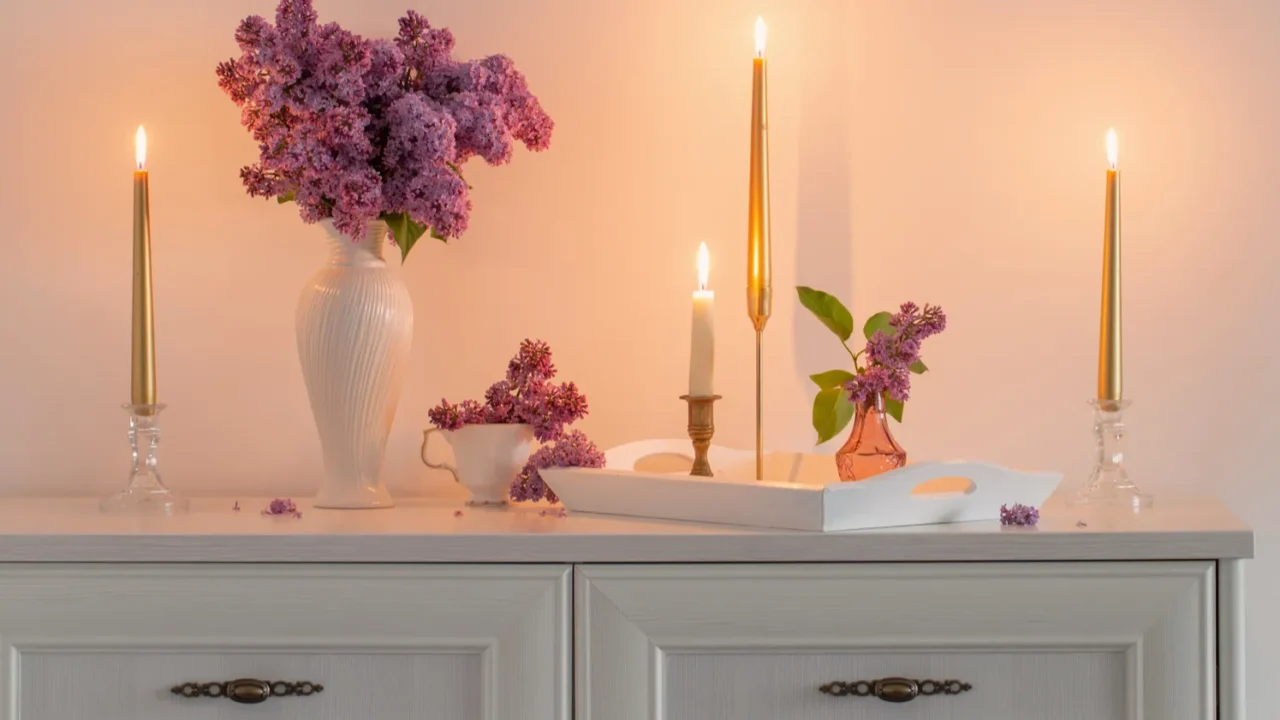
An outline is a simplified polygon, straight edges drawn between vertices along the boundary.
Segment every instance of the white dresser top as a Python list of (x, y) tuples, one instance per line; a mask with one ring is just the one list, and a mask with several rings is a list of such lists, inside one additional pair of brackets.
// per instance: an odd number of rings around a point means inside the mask
[(1177, 502), (1158, 498), (1154, 510), (1139, 512), (1047, 506), (1038, 528), (1003, 528), (996, 522), (922, 526), (826, 534), (755, 529), (593, 515), (560, 515), (559, 507), (467, 508), (452, 500), (407, 499), (391, 510), (319, 511), (300, 501), (301, 518), (262, 516), (267, 499), (240, 499), (238, 512), (232, 510), (234, 499), (194, 499), (191, 514), (173, 517), (126, 517), (101, 515), (94, 499), (0, 499), (0, 562), (382, 562), (519, 563), (1007, 561), (1218, 559), (1253, 557), (1253, 532), (1217, 501)]

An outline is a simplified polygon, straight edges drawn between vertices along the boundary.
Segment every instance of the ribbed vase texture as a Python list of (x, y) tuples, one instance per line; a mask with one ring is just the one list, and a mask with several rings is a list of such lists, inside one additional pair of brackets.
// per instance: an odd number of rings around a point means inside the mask
[(338, 232), (328, 220), (322, 223), (331, 241), (332, 253), (327, 265), (317, 272), (301, 292), (296, 315), (297, 338), (300, 362), (322, 448), (326, 473), (314, 502), (318, 508), (361, 508), (390, 507), (393, 503), (380, 475), (386, 443), (393, 420), (409, 358), (412, 335), (412, 303), (407, 289), (400, 277), (388, 271), (382, 256), (388, 230), (383, 222), (371, 223), (364, 239), (358, 243)]

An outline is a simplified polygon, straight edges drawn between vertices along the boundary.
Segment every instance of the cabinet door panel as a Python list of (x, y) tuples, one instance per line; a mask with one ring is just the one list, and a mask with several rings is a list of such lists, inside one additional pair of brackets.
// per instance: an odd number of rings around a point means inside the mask
[[(1213, 564), (1206, 562), (1159, 563), (920, 564), (909, 565), (583, 566), (577, 583), (577, 703), (579, 720), (943, 720), (1209, 720), (1215, 710)], [(954, 694), (921, 695), (900, 704), (873, 697), (831, 696), (818, 688), (833, 681), (871, 681), (893, 677), (969, 683), (972, 689)]]
[[(0, 566), (0, 662), (10, 681), (0, 684), (0, 718), (7, 720), (155, 720), (265, 717), (296, 720), (508, 720), (565, 720), (569, 718), (570, 569), (566, 566), (51, 566)], [(270, 696), (259, 704), (241, 704), (224, 697), (179, 697), (170, 690), (185, 683), (219, 683), (238, 679), (315, 683), (324, 689), (308, 696)]]

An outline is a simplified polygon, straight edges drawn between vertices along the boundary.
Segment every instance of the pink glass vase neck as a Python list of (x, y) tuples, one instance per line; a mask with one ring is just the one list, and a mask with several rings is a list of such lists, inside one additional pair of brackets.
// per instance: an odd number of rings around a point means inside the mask
[(847, 482), (864, 480), (880, 473), (901, 467), (906, 464), (906, 452), (892, 436), (882, 397), (878, 396), (857, 407), (851, 434), (846, 442), (836, 454), (836, 463), (841, 481)]

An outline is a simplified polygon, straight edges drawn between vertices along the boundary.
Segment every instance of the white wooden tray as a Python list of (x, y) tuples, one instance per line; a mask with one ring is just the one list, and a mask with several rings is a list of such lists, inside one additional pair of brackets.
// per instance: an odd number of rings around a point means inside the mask
[(769, 453), (765, 459), (765, 482), (756, 482), (754, 452), (712, 446), (709, 456), (716, 477), (695, 477), (687, 474), (691, 461), (688, 440), (645, 440), (607, 450), (605, 469), (549, 468), (540, 472), (568, 510), (574, 511), (812, 531), (833, 531), (998, 519), (1000, 505), (1018, 503), (1039, 507), (1062, 481), (1062, 473), (1017, 471), (981, 462), (926, 462), (914, 464), (859, 482), (839, 482), (833, 456), (795, 453)]

